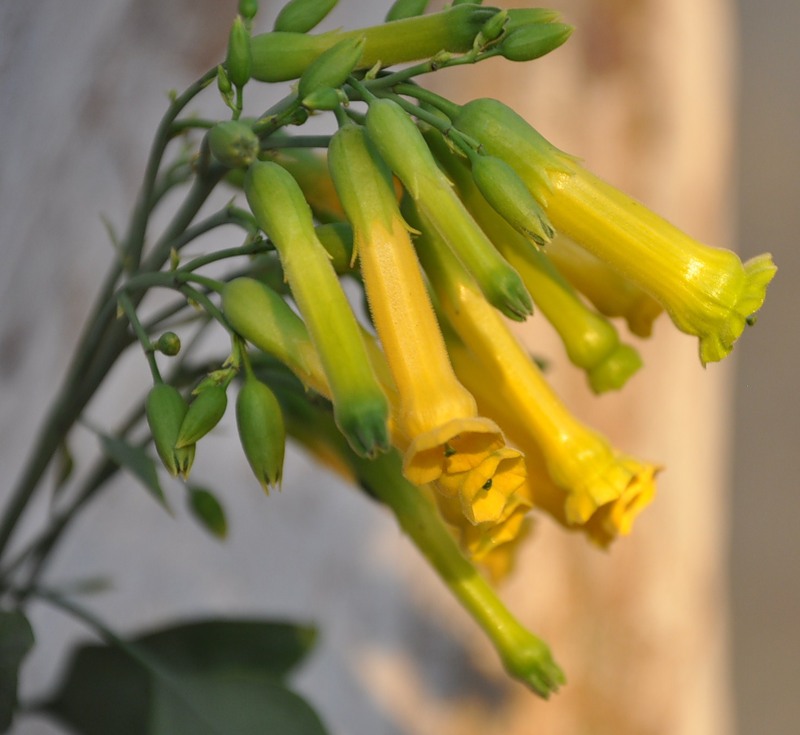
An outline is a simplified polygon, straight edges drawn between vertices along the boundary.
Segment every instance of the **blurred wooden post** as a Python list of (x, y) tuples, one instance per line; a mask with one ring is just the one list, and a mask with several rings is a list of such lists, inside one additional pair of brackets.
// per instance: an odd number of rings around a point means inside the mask
[[(728, 367), (700, 368), (696, 341), (678, 333), (662, 314), (650, 341), (640, 345), (646, 367), (621, 393), (596, 399), (586, 389), (583, 376), (558, 359), (549, 373), (558, 392), (581, 417), (608, 434), (621, 449), (665, 465), (655, 503), (642, 514), (631, 536), (620, 540), (605, 554), (543, 520), (523, 553), (517, 573), (503, 590), (510, 607), (549, 641), (568, 675), (568, 686), (545, 704), (514, 684), (500, 704), (472, 703), (456, 702), (449, 713), (407, 700), (405, 723), (412, 733), (504, 735), (703, 735), (732, 732), (727, 661), (725, 553), (727, 521), (726, 478)], [(725, 0), (565, 0), (554, 4), (577, 29), (567, 45), (549, 57), (522, 67), (501, 61), (434, 76), (430, 85), (459, 102), (486, 95), (508, 102), (560, 148), (584, 158), (586, 165), (704, 242), (729, 246), (729, 149), (731, 137), (731, 9)], [(538, 354), (557, 357), (562, 351), (545, 324), (535, 320), (525, 328), (529, 346)], [(487, 648), (484, 659), (494, 668), (494, 657)]]

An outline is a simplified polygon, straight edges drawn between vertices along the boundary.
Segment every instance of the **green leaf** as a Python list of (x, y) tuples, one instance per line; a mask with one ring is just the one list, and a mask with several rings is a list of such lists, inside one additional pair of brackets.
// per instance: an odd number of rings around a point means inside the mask
[(93, 644), (81, 647), (72, 658), (59, 692), (43, 708), (84, 735), (196, 735), (276, 733), (283, 735), (324, 735), (325, 731), (316, 715), (304, 701), (284, 687), (282, 679), (306, 655), (315, 640), (315, 631), (308, 627), (256, 620), (210, 620), (177, 625), (140, 636), (127, 644), (137, 652), (135, 657), (117, 647)]
[(0, 732), (5, 732), (10, 728), (17, 702), (17, 692), (18, 670), (22, 661), (35, 642), (32, 629), (26, 617), (21, 612), (12, 612), (0, 611)]
[(175, 687), (157, 686), (154, 692), (150, 735), (272, 735), (325, 735), (326, 731), (317, 715), (304, 700), (268, 675), (250, 671), (230, 674), (216, 672), (200, 675), (186, 675)]
[(159, 481), (155, 462), (149, 456), (142, 448), (131, 444), (124, 440), (99, 432), (98, 436), (101, 442), (103, 450), (110, 459), (122, 468), (127, 470), (137, 477), (163, 507), (169, 511), (169, 507)]
[(190, 510), (195, 517), (211, 534), (220, 539), (226, 539), (228, 530), (226, 515), (222, 506), (214, 494), (207, 490), (191, 486), (188, 490), (188, 502)]

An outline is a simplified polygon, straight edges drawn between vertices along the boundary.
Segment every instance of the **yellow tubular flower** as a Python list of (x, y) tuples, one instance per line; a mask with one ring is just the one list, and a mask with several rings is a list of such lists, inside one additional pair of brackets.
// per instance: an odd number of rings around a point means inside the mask
[(518, 406), (496, 390), (493, 382), (487, 381), (485, 366), (456, 338), (447, 337), (448, 350), (458, 377), (475, 395), (480, 410), (501, 424), (507, 436), (525, 455), (527, 479), (515, 495), (547, 513), (566, 528), (583, 533), (594, 543), (605, 548), (618, 536), (628, 534), (636, 517), (653, 499), (656, 488), (651, 476), (659, 469), (648, 465), (643, 468), (636, 460), (614, 453), (618, 461), (628, 464), (632, 472), (644, 472), (643, 479), (650, 473), (650, 481), (631, 483), (613, 500), (598, 507), (584, 522), (576, 522), (573, 515), (566, 512), (571, 493), (555, 484), (548, 471), (547, 461), (529, 425), (526, 412), (518, 410)]
[(447, 249), (427, 238), (427, 242), (419, 243), (418, 252), (443, 310), (454, 330), (485, 369), (484, 379), (500, 399), (510, 404), (545, 455), (548, 473), (555, 484), (566, 490), (565, 514), (568, 524), (584, 524), (599, 507), (626, 497), (633, 508), (632, 499), (639, 496), (650, 497), (656, 467), (618, 454), (603, 437), (587, 428), (568, 412), (497, 312), (484, 300), (460, 264)]
[(363, 129), (354, 125), (346, 125), (332, 138), (329, 149), (329, 160), (332, 177), (354, 232), (354, 252), (358, 257), (373, 320), (397, 389), (396, 405), (393, 411), (394, 426), (405, 445), (404, 474), (414, 484), (430, 483), (445, 473), (463, 472), (477, 465), (486, 454), (503, 445), (500, 429), (490, 421), (478, 417), (474, 399), (458, 381), (453, 373), (408, 231), (397, 204), (389, 173), (369, 144)]
[[(560, 336), (571, 362), (585, 371), (592, 390), (597, 393), (620, 388), (641, 366), (641, 360), (635, 349), (621, 342), (613, 325), (586, 306), (560, 274), (548, 257), (550, 246), (544, 251), (535, 247), (491, 207), (478, 189), (467, 167), (448, 150), (442, 150), (442, 139), (439, 134), (436, 151), (454, 180), (461, 199), (501, 254), (520, 274), (536, 305)], [(432, 136), (426, 136), (431, 143)]]
[(744, 263), (731, 251), (709, 247), (694, 240), (634, 200), (585, 170), (571, 157), (557, 150), (512, 110), (496, 100), (480, 99), (464, 105), (454, 121), (457, 128), (480, 141), (488, 153), (502, 158), (514, 168), (543, 205), (553, 226), (638, 285), (662, 305), (680, 331), (699, 337), (699, 353), (702, 364), (724, 359), (764, 300), (766, 289), (776, 270), (769, 254), (762, 254)]

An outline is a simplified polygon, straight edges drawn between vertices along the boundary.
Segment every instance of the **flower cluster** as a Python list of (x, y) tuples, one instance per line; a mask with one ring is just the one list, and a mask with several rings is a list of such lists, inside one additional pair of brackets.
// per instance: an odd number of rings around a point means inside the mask
[[(506, 321), (525, 321), (535, 310), (553, 323), (568, 356), (596, 393), (620, 389), (642, 365), (637, 351), (623, 340), (610, 318), (623, 317), (634, 336), (645, 337), (662, 309), (681, 331), (698, 338), (701, 363), (724, 359), (760, 307), (775, 269), (768, 254), (742, 263), (735, 253), (702, 245), (583, 168), (575, 158), (557, 149), (505, 104), (486, 98), (458, 105), (417, 85), (414, 76), (499, 55), (516, 62), (534, 59), (560, 46), (572, 31), (550, 11), (538, 9), (499, 10), (461, 2), (439, 13), (420, 15), (424, 3), (395, 3), (388, 23), (358, 31), (307, 34), (332, 6), (327, 2), (293, 0), (272, 32), (249, 38), (249, 20), (234, 23), (227, 62), (217, 70), (219, 87), (234, 117), (212, 127), (206, 138), (204, 166), (218, 167), (243, 188), (256, 230), (281, 277), (258, 279), (256, 269), (220, 284), (224, 322), (235, 338), (232, 360), (196, 411), (174, 401), (158, 449), (172, 473), (188, 474), (195, 443), (222, 414), (224, 389), (242, 366), (247, 377), (236, 410), (243, 447), (256, 476), (265, 487), (280, 482), (282, 455), (263, 446), (283, 442), (285, 431), (379, 497), (381, 476), (388, 486), (431, 501), (466, 555), (498, 579), (508, 572), (534, 512), (541, 511), (603, 548), (631, 529), (636, 517), (654, 497), (658, 465), (628, 455), (569, 413)], [(241, 118), (244, 85), (253, 80), (271, 82), (298, 79), (291, 95), (258, 119)], [(286, 127), (329, 112), (337, 127), (330, 136), (290, 136)], [(559, 684), (561, 674), (540, 658), (533, 687), (545, 695)], [(434, 564), (442, 563), (443, 546), (409, 523)], [(268, 379), (253, 366), (268, 355)], [(418, 62), (393, 72), (392, 64)]]

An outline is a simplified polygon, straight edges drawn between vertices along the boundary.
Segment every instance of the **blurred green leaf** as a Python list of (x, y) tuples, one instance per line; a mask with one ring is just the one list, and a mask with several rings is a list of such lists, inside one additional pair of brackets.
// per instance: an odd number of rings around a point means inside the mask
[(137, 477), (163, 507), (169, 510), (166, 498), (160, 484), (155, 463), (142, 448), (112, 436), (99, 432), (98, 435), (105, 453), (111, 460)]
[(18, 671), (22, 661), (35, 642), (32, 629), (26, 617), (21, 612), (12, 612), (0, 611), (0, 732), (6, 732), (11, 725), (17, 700)]
[(198, 735), (274, 733), (282, 735), (325, 735), (325, 730), (310, 706), (283, 686), (282, 679), (309, 651), (315, 640), (315, 631), (309, 627), (255, 620), (209, 620), (177, 625), (140, 636), (128, 643), (137, 653), (136, 657), (117, 647), (92, 644), (79, 648), (67, 670), (59, 692), (43, 708), (84, 735)]
[(222, 506), (214, 494), (202, 488), (188, 487), (188, 504), (193, 515), (211, 534), (220, 539), (226, 539), (228, 530), (226, 515)]

